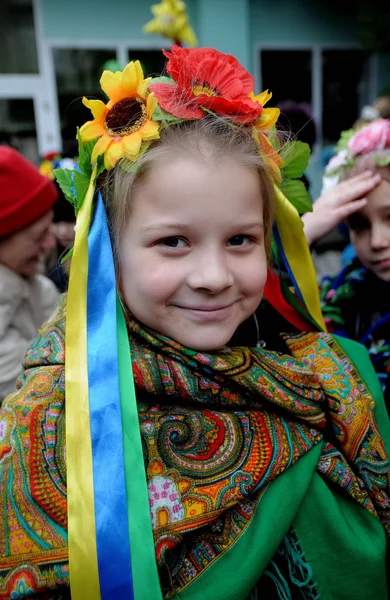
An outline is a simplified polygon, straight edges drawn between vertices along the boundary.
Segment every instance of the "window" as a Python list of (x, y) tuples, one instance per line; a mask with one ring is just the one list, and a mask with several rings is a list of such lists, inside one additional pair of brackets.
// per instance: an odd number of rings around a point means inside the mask
[(38, 74), (38, 65), (34, 25), (32, 0), (0, 0), (0, 37), (1, 41), (0, 64), (0, 74)]
[[(261, 77), (263, 89), (268, 88), (272, 91), (274, 105), (290, 103), (300, 104), (304, 109), (309, 108), (308, 115), (314, 116), (317, 126), (317, 142), (331, 144), (338, 140), (341, 131), (350, 128), (359, 117), (362, 107), (373, 100), (370, 96), (370, 60), (364, 52), (358, 49), (327, 49), (316, 46), (316, 48), (300, 49), (262, 49), (260, 53)], [(303, 124), (300, 122), (298, 130), (302, 131)], [(314, 60), (316, 51), (317, 60)], [(308, 128), (304, 127), (305, 134)]]
[(351, 127), (358, 118), (363, 106), (370, 103), (369, 96), (369, 77), (368, 60), (361, 50), (322, 50), (322, 90), (323, 112), (322, 118), (324, 143), (336, 142), (340, 136), (340, 132)]
[(34, 163), (38, 165), (39, 157), (38, 152), (33, 100), (28, 98), (26, 99), (0, 99), (0, 144), (8, 144), (15, 148)]
[(53, 52), (57, 89), (58, 100), (64, 151), (74, 154), (77, 150), (75, 139), (75, 129), (92, 118), (90, 110), (82, 104), (82, 97), (86, 96), (107, 101), (107, 98), (102, 91), (99, 82), (102, 73), (107, 62), (116, 59), (116, 49), (86, 49), (54, 48)]
[(161, 50), (129, 50), (128, 55), (128, 60), (139, 60), (143, 69), (144, 75), (146, 77), (150, 76), (157, 77), (163, 74), (166, 60)]
[(278, 104), (288, 101), (294, 101), (300, 103), (311, 103), (312, 97), (312, 52), (309, 50), (263, 50), (261, 53), (261, 62), (263, 89), (267, 88), (271, 90), (273, 95), (273, 103)]

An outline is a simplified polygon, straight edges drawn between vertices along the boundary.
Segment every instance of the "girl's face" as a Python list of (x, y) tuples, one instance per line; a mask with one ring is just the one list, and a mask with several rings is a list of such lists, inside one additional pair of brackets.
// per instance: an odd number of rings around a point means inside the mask
[(261, 301), (267, 273), (266, 249), (264, 243), (263, 201), (258, 173), (229, 161), (218, 165), (205, 165), (193, 159), (178, 158), (165, 165), (155, 166), (144, 181), (137, 186), (133, 196), (130, 218), (120, 244), (120, 269), (121, 289), (128, 307), (135, 317), (147, 326), (190, 348), (202, 351), (211, 351), (222, 348), (232, 337), (238, 326), (253, 313)]
[(367, 195), (367, 203), (365, 207), (358, 212), (349, 217), (348, 222), (351, 240), (359, 259), (364, 266), (375, 273), (377, 277), (386, 282), (390, 282), (390, 182), (383, 179), (381, 183), (371, 193)]

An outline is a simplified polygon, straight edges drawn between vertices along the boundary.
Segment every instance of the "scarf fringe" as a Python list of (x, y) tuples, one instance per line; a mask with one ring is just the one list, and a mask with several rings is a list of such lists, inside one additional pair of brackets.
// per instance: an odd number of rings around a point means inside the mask
[[(275, 559), (270, 562), (266, 571), (264, 571), (264, 576), (270, 577), (274, 582), (278, 600), (292, 600), (296, 597), (296, 593), (292, 592), (292, 586), (296, 586), (299, 590), (300, 596), (305, 600), (320, 600), (320, 596), (317, 591), (313, 579), (312, 567), (306, 561), (298, 540), (292, 531), (283, 540), (276, 553), (275, 558), (278, 556), (282, 557), (282, 561), (279, 560), (279, 567)], [(261, 596), (261, 587), (256, 586), (247, 600), (259, 600)], [(281, 562), (286, 565), (286, 571), (288, 570), (288, 579), (286, 579), (287, 572), (283, 574), (280, 569)]]

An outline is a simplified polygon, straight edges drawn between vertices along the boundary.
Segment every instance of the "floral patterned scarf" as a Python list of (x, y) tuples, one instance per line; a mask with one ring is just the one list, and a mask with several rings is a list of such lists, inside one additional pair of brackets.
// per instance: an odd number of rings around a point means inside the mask
[[(284, 336), (290, 355), (244, 347), (233, 347), (209, 354), (192, 351), (142, 326), (126, 315), (131, 348), (156, 556), (163, 596), (207, 599), (215, 596), (214, 584), (221, 591), (227, 576), (215, 575), (215, 566), (220, 567), (237, 555), (241, 566), (235, 584), (231, 576), (237, 571), (227, 565), (230, 598), (246, 598), (293, 524), (297, 527), (299, 540), (302, 532), (297, 512), (313, 476), (312, 467), (331, 487), (352, 500), (347, 505), (356, 507), (359, 523), (369, 516), (368, 530), (372, 540), (375, 521), (390, 532), (389, 465), (374, 417), (375, 401), (334, 337), (324, 333)], [(0, 409), (0, 513), (6, 517), (0, 520), (0, 597), (30, 598), (35, 593), (57, 589), (57, 598), (68, 585), (67, 553), (66, 476), (64, 424), (64, 347), (65, 307), (61, 305), (55, 316), (45, 325), (27, 353), (18, 392), (8, 398)], [(382, 576), (382, 556), (377, 549), (374, 568), (378, 581)], [(252, 536), (273, 521), (272, 532)], [(373, 564), (365, 560), (366, 569), (372, 583)], [(382, 540), (383, 529), (375, 528), (375, 540)], [(261, 544), (265, 554), (261, 563), (257, 544)], [(354, 558), (354, 568), (360, 574), (361, 564)], [(340, 539), (336, 539), (336, 552), (340, 553)], [(303, 493), (294, 501), (298, 487)], [(269, 514), (266, 506), (274, 496)], [(328, 512), (333, 508), (324, 498)]]

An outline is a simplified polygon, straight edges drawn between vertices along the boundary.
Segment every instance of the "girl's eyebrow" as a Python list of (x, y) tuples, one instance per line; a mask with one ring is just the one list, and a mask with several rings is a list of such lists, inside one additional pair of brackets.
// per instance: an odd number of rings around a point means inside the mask
[(189, 229), (189, 225), (182, 223), (165, 223), (161, 222), (163, 223), (141, 226), (140, 228), (141, 232), (149, 233), (150, 232), (165, 230), (177, 230), (178, 228), (186, 230)]
[(235, 228), (250, 229), (255, 229), (257, 228), (262, 229), (264, 228), (264, 224), (261, 222), (252, 222), (250, 223), (245, 223), (241, 224), (239, 223), (234, 225)]
[[(146, 225), (140, 227), (141, 232), (149, 232), (165, 230), (176, 230), (180, 228), (182, 230), (186, 230), (190, 229), (190, 225), (178, 222), (176, 223), (165, 223)], [(243, 229), (247, 230), (254, 229), (264, 229), (264, 224), (261, 222), (252, 222), (248, 223), (238, 223), (232, 224), (232, 229)]]

